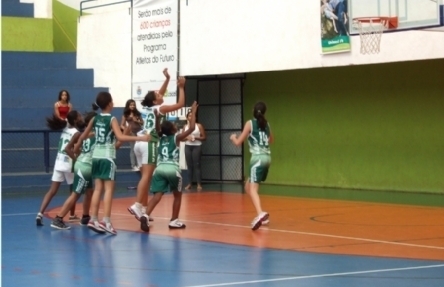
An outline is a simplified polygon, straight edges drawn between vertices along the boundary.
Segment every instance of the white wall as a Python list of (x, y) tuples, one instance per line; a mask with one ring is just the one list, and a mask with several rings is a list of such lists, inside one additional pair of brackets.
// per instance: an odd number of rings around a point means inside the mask
[(34, 5), (34, 17), (37, 18), (43, 18), (52, 19), (52, 0), (20, 0), (20, 3), (33, 3)]
[[(363, 55), (359, 53), (360, 41), (359, 36), (351, 36), (352, 52), (325, 55), (321, 55), (320, 22), (318, 2), (290, 0), (188, 0), (188, 7), (185, 1), (181, 1), (180, 75), (201, 75), (311, 68), (316, 67), (326, 67), (439, 58), (444, 58), (444, 32), (435, 32), (416, 30), (383, 34), (380, 54), (372, 55)], [(109, 87), (116, 106), (124, 106), (127, 99), (131, 97), (131, 17), (125, 5), (114, 5), (119, 7), (117, 11), (106, 12), (81, 17), (78, 27), (78, 55), (77, 60), (78, 68), (95, 68), (95, 86)]]
[[(94, 0), (96, 1), (86, 2), (82, 4), (83, 9), (90, 7), (95, 7), (97, 8), (88, 9), (84, 10), (83, 13), (90, 14), (95, 14), (107, 12), (116, 11), (122, 10), (122, 8), (130, 8), (132, 3), (128, 2), (120, 3), (118, 4), (108, 5), (114, 3), (122, 2), (125, 0)], [(80, 9), (80, 4), (82, 0), (57, 0), (65, 5), (70, 7), (79, 11)], [(96, 7), (98, 6), (102, 6), (103, 7)], [(101, 5), (107, 5), (107, 6), (103, 6)], [(36, 0), (39, 1), (41, 0)]]
[(274, 0), (188, 0), (188, 7), (185, 1), (181, 1), (181, 10), (180, 73), (187, 75), (220, 74), (242, 72), (280, 70), (350, 65), (439, 58), (444, 58), (444, 33), (437, 32), (411, 31), (391, 33), (385, 33), (382, 38), (380, 55), (361, 55), (359, 51), (360, 43), (359, 35), (351, 38), (352, 51), (338, 54), (322, 55), (320, 41), (320, 15), (319, 3), (314, 1)]
[(94, 85), (97, 87), (109, 87), (116, 107), (123, 107), (126, 101), (131, 98), (131, 16), (127, 8), (122, 10), (80, 17), (80, 21), (78, 25), (77, 54), (77, 68), (94, 68)]

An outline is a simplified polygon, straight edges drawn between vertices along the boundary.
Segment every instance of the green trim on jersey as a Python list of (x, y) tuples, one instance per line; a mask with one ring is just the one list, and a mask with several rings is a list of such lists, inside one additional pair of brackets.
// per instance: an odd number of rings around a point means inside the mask
[(270, 128), (268, 122), (265, 131), (260, 130), (259, 127), (258, 123), (256, 119), (253, 119), (249, 121), (251, 125), (251, 131), (248, 137), (248, 141), (251, 154), (270, 154), (269, 143), (270, 132)]
[(95, 158), (107, 158), (116, 159), (116, 150), (115, 148), (116, 138), (112, 129), (111, 124), (112, 121), (115, 117), (110, 114), (101, 114), (94, 117), (93, 121), (93, 125), (95, 133), (95, 145), (92, 157)]

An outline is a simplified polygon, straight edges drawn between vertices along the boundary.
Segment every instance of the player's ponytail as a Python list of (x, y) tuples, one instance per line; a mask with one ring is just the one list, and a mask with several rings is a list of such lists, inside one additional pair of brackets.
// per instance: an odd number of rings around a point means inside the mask
[(265, 130), (267, 125), (267, 121), (264, 115), (265, 115), (266, 110), (266, 106), (264, 102), (259, 102), (255, 104), (253, 114), (254, 118), (256, 118), (258, 122), (259, 129), (263, 131)]
[(141, 105), (145, 107), (150, 107), (154, 106), (154, 102), (156, 99), (156, 95), (154, 91), (149, 91), (141, 102)]
[(53, 113), (52, 117), (48, 117), (46, 118), (47, 126), (52, 130), (60, 130), (65, 128), (69, 124), (68, 123), (72, 126), (76, 126), (76, 122), (78, 117), (78, 112), (74, 110), (73, 110), (68, 113), (67, 118), (66, 120), (61, 119), (54, 114)]

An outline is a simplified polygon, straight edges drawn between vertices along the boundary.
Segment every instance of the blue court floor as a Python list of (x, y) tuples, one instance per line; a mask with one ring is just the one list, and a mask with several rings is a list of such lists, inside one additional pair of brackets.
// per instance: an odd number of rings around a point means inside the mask
[[(185, 286), (296, 286), (317, 287), (321, 286), (398, 287), (419, 286), (444, 287), (444, 261), (390, 259), (390, 258), (336, 255), (256, 248), (186, 239), (135, 232), (119, 231), (118, 236), (94, 234), (84, 226), (72, 225), (72, 230), (62, 231), (53, 229), (49, 226), (50, 222), (47, 218), (44, 227), (35, 227), (35, 215), (44, 194), (28, 194), (23, 196), (11, 195), (2, 195), (2, 286), (64, 286), (120, 286), (124, 287)], [(61, 205), (66, 197), (66, 193), (60, 193), (52, 202), (50, 207)], [(124, 193), (119, 196), (129, 196)]]

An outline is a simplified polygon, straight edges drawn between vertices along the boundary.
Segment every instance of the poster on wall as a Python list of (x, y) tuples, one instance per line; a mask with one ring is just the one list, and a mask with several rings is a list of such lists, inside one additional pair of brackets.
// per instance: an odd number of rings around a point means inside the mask
[(178, 59), (178, 0), (133, 0), (132, 27), (132, 98), (139, 104), (148, 91), (155, 91), (159, 90), (165, 79), (163, 71), (166, 67), (171, 78), (164, 99), (164, 104), (172, 104), (176, 103)]
[(321, 36), (322, 54), (346, 52), (351, 50), (349, 29), (348, 2), (350, 0), (320, 0), (321, 32)]

